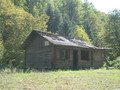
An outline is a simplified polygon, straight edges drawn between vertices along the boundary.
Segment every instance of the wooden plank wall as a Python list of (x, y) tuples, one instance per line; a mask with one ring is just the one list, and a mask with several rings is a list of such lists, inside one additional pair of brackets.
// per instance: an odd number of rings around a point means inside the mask
[(43, 38), (38, 36), (39, 37), (35, 37), (37, 38), (31, 43), (27, 49), (26, 56), (26, 62), (27, 68), (31, 68), (42, 69), (47, 69), (51, 68), (52, 64), (51, 66), (53, 58), (53, 46), (50, 44), (49, 46), (45, 46), (44, 43), (44, 41), (47, 41)]
[[(78, 69), (84, 68), (88, 68), (92, 67), (97, 68), (101, 67), (103, 64), (105, 59), (104, 52), (103, 50), (99, 50), (87, 49), (80, 48), (70, 47), (61, 46), (57, 46), (55, 49), (56, 54), (55, 57), (56, 55), (55, 62), (55, 67), (58, 68), (72, 69), (73, 67), (73, 50), (78, 50)], [(65, 50), (69, 50), (70, 54), (70, 58), (67, 60), (61, 60), (60, 57), (60, 50), (63, 50), (61, 49)], [(81, 50), (88, 50), (89, 52), (89, 60), (81, 60)]]

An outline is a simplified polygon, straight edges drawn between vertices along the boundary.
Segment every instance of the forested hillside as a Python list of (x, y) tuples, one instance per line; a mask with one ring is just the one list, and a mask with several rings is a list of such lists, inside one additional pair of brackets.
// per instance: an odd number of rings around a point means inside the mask
[(1, 61), (0, 66), (3, 67), (10, 66), (10, 62), (12, 62), (15, 67), (22, 67), (24, 59), (24, 52), (21, 48), (21, 46), (24, 41), (31, 31), (33, 29), (37, 29), (48, 32), (47, 31), (60, 34), (61, 35), (79, 39), (84, 40), (90, 43), (99, 47), (109, 48), (113, 48), (109, 54), (109, 56), (108, 60), (113, 60), (119, 57), (120, 55), (120, 10), (113, 10), (115, 11), (108, 13), (110, 14), (106, 14), (95, 9), (95, 7), (91, 4), (93, 3), (86, 2), (88, 1), (83, 2), (80, 0), (0, 0), (0, 63)]

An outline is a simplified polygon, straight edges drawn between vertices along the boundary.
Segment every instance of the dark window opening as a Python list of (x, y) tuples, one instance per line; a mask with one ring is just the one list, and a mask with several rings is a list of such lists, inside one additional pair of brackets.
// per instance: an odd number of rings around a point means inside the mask
[(75, 71), (78, 67), (78, 50), (73, 50), (73, 68)]
[(89, 51), (85, 50), (82, 50), (81, 53), (81, 60), (89, 60)]
[(60, 59), (64, 60), (69, 59), (69, 50), (60, 50)]

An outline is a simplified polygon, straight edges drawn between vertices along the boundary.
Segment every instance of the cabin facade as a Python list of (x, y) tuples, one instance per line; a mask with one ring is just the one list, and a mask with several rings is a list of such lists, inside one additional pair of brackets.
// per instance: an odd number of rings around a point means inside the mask
[(25, 52), (25, 62), (26, 68), (44, 69), (74, 69), (89, 68), (91, 67), (98, 68), (102, 66), (105, 60), (105, 57), (106, 49), (101, 48), (91, 45), (86, 42), (79, 40), (75, 39), (71, 39), (67, 38), (61, 36), (48, 33), (35, 30), (33, 30), (26, 40), (23, 45)]

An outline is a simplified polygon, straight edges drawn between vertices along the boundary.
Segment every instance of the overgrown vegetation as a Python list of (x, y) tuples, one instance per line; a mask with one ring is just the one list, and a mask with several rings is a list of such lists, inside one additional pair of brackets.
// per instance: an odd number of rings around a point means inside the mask
[(0, 89), (3, 90), (14, 90), (18, 89), (22, 90), (26, 89), (33, 90), (57, 90), (75, 90), (80, 89), (87, 90), (85, 89), (96, 90), (116, 90), (120, 89), (120, 70), (106, 70), (100, 69), (102, 70), (88, 70), (70, 71), (71, 70), (65, 71), (60, 71), (62, 70), (57, 71), (41, 72), (37, 72), (23, 73), (22, 72), (18, 73), (11, 73), (7, 71), (9, 70), (1, 71), (0, 74)]
[(120, 57), (117, 57), (115, 60), (111, 61), (109, 61), (110, 66), (113, 67), (111, 66), (118, 68), (120, 68)]
[(111, 64), (111, 61), (116, 62), (115, 58), (119, 57), (120, 55), (120, 10), (115, 10), (112, 12), (108, 14), (103, 13), (95, 9), (95, 7), (90, 3), (85, 0), (85, 3), (80, 0), (0, 0), (0, 67), (9, 67), (9, 65), (12, 61), (13, 66), (16, 67), (23, 67), (24, 56), (24, 52), (21, 48), (21, 46), (24, 41), (31, 31), (33, 29), (38, 29), (44, 31), (48, 31), (73, 38), (77, 38), (88, 42), (100, 47), (111, 48), (113, 48), (109, 54), (109, 57), (108, 62), (109, 60)]

